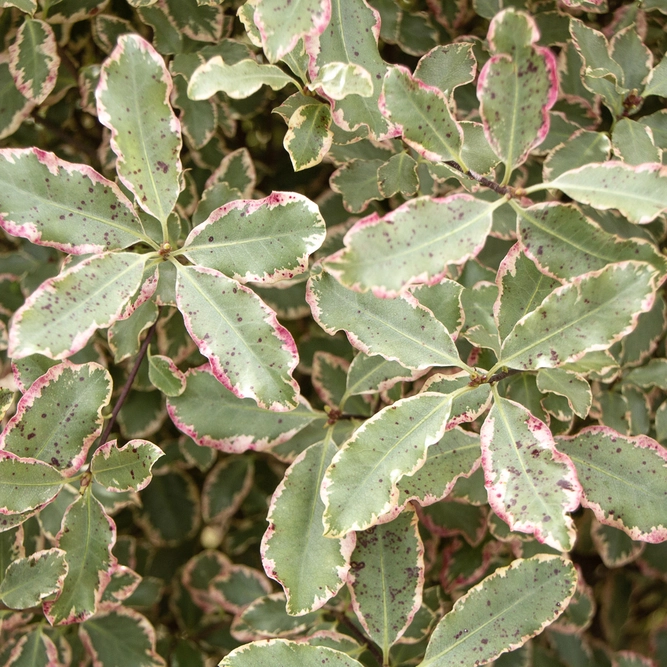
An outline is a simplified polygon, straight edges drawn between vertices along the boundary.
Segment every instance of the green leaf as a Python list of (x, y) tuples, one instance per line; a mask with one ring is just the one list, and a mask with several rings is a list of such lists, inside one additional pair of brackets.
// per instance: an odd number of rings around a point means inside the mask
[(359, 221), (345, 236), (345, 248), (325, 260), (326, 266), (344, 285), (360, 290), (372, 289), (380, 296), (395, 296), (404, 285), (412, 283), (438, 283), (444, 275), (448, 264), (462, 264), (480, 251), (491, 228), (493, 210), (500, 205), (496, 202), (486, 202), (466, 194), (457, 194), (442, 198), (420, 197), (407, 202), (381, 218), (376, 213)]
[(534, 534), (539, 541), (562, 551), (568, 551), (574, 546), (575, 532), (572, 520), (566, 513), (574, 511), (579, 505), (581, 490), (572, 462), (555, 448), (553, 437), (545, 423), (533, 416), (528, 409), (516, 402), (494, 395), (494, 404), (481, 429), (482, 462), (490, 505), (496, 514), (508, 524), (511, 530)]
[(421, 604), (424, 581), (424, 547), (419, 534), (417, 513), (411, 508), (389, 523), (375, 526), (357, 534), (357, 541), (351, 560), (358, 566), (351, 569), (349, 585), (351, 590), (353, 608), (366, 633), (381, 648), (385, 663), (389, 663), (389, 650), (403, 635), (412, 621)]
[(477, 70), (477, 65), (473, 51), (473, 45), (468, 42), (460, 42), (435, 47), (420, 59), (413, 76), (429, 86), (437, 88), (446, 96), (451, 95), (456, 87), (464, 85), (473, 81)]
[(385, 76), (380, 107), (383, 113), (400, 129), (404, 141), (423, 157), (433, 162), (441, 162), (452, 160), (461, 163), (461, 145), (463, 137), (462, 131), (451, 112), (445, 95), (438, 89), (428, 86), (418, 79), (412, 77), (409, 71), (400, 65), (390, 68)]
[(220, 271), (240, 281), (276, 282), (302, 273), (308, 268), (308, 256), (320, 247), (325, 238), (325, 224), (317, 206), (301, 194), (283, 192), (274, 192), (267, 197), (257, 200), (235, 200), (215, 210), (207, 220), (193, 229), (186, 240), (183, 249), (184, 254), (194, 263)]
[(254, 21), (259, 31), (264, 51), (270, 62), (276, 62), (293, 50), (301, 38), (315, 39), (326, 29), (331, 13), (330, 3), (326, 0), (259, 0), (252, 3), (255, 10)]
[(330, 128), (332, 120), (329, 106), (324, 104), (308, 104), (298, 108), (289, 119), (287, 132), (284, 137), (283, 144), (290, 157), (294, 171), (300, 171), (320, 163), (331, 147), (333, 140), (333, 133)]
[(555, 368), (553, 369), (543, 369), (538, 372), (537, 377), (537, 387), (542, 393), (551, 392), (566, 397), (571, 409), (581, 418), (586, 418), (591, 407), (592, 401), (592, 395), (589, 383), (578, 375), (570, 371)]
[(561, 280), (569, 280), (577, 276), (605, 268), (608, 264), (631, 260), (646, 261), (662, 274), (667, 273), (667, 263), (651, 243), (638, 239), (624, 239), (616, 235), (608, 233), (574, 206), (555, 203), (536, 204), (527, 209), (514, 207), (518, 214), (518, 234), (523, 250), (543, 271)]
[(599, 271), (581, 276), (551, 293), (538, 308), (522, 318), (503, 342), (499, 365), (526, 370), (553, 367), (579, 359), (587, 352), (606, 349), (634, 328), (639, 314), (648, 310), (653, 304), (654, 283), (657, 275), (648, 264), (636, 262), (623, 262), (610, 265)]
[(9, 65), (16, 87), (23, 96), (37, 104), (41, 104), (48, 96), (55, 86), (60, 63), (55, 35), (50, 25), (38, 19), (26, 19), (19, 28), (15, 40), (9, 49)]
[(667, 169), (659, 164), (646, 164), (635, 166), (616, 161), (588, 165), (566, 172), (546, 185), (557, 188), (575, 200), (603, 210), (613, 208), (617, 209), (631, 221), (640, 224), (649, 223), (667, 208)]
[(148, 371), (150, 382), (166, 396), (178, 396), (184, 392), (186, 385), (186, 380), (184, 375), (170, 358), (163, 355), (150, 355), (148, 358), (149, 367)]
[(104, 419), (102, 412), (109, 402), (112, 390), (112, 380), (108, 371), (96, 363), (90, 363), (78, 366), (65, 362), (51, 368), (34, 383), (19, 401), (16, 412), (0, 436), (0, 449), (25, 458), (31, 458), (48, 463), (62, 472), (63, 476), (70, 477), (85, 463), (88, 450), (101, 433)]
[(64, 559), (65, 555), (61, 549), (54, 548), (37, 552), (26, 558), (17, 559), (10, 564), (0, 585), (0, 598), (4, 604), (13, 609), (24, 609), (39, 605), (44, 598), (59, 591), (67, 572), (67, 565)]
[[(59, 471), (47, 464), (30, 459), (24, 460), (11, 455), (4, 455), (0, 459), (0, 519), (5, 518), (1, 515), (22, 514), (34, 509), (40, 508), (53, 500), (67, 480), (62, 475)], [(4, 529), (12, 527), (8, 525)]]
[(370, 73), (359, 64), (339, 62), (328, 62), (319, 69), (316, 77), (308, 86), (312, 91), (320, 88), (325, 96), (334, 100), (341, 100), (350, 95), (358, 95), (362, 97), (369, 97), (373, 95), (374, 87)]
[(57, 663), (59, 653), (58, 648), (52, 639), (46, 634), (48, 625), (43, 624), (31, 624), (15, 643), (9, 643), (6, 652), (2, 654), (0, 659), (11, 656), (11, 663), (13, 667), (22, 667), (26, 665), (30, 667), (49, 667)]
[(614, 152), (625, 164), (636, 165), (647, 163), (661, 163), (661, 152), (654, 144), (652, 133), (649, 127), (628, 118), (623, 118), (615, 125), (612, 136)]
[(13, 134), (30, 114), (35, 106), (35, 103), (27, 99), (17, 90), (9, 68), (9, 62), (0, 63), (0, 98), (2, 102), (0, 105), (0, 140)]
[(406, 368), (396, 361), (390, 361), (379, 355), (369, 356), (360, 351), (350, 364), (346, 382), (346, 391), (351, 395), (360, 395), (385, 391), (389, 389), (400, 381), (411, 381), (418, 378), (421, 373)]
[(442, 500), (450, 493), (458, 479), (469, 477), (479, 466), (481, 452), (479, 435), (456, 427), (445, 432), (440, 441), (428, 447), (426, 462), (412, 475), (402, 477), (397, 484), (400, 496), (400, 502), (404, 504), (409, 500), (415, 499), (423, 507)]
[(506, 164), (505, 183), (509, 180), (511, 171), (526, 160), (532, 149), (542, 143), (548, 133), (550, 121), (548, 111), (555, 103), (558, 95), (558, 79), (555, 56), (548, 48), (536, 46), (539, 35), (534, 19), (527, 14), (509, 8), (493, 17), (487, 37), (494, 55), (486, 62), (479, 75), (477, 90), (485, 132), (490, 145), (498, 156)]
[(150, 44), (138, 35), (122, 35), (111, 55), (102, 66), (97, 90), (98, 116), (100, 122), (111, 130), (111, 147), (117, 157), (116, 166), (120, 180), (134, 194), (138, 205), (165, 225), (179, 195), (182, 169), (179, 155), (182, 145), (179, 123), (169, 103), (172, 90), (172, 80), (161, 57)]
[(174, 424), (201, 446), (206, 446), (230, 453), (240, 453), (248, 449), (263, 450), (287, 441), (293, 436), (324, 414), (312, 410), (302, 398), (295, 410), (281, 413), (260, 408), (253, 399), (240, 399), (223, 386), (210, 372), (192, 369), (186, 373), (187, 383), (185, 392), (180, 396), (167, 398), (167, 409)]
[(393, 156), (383, 165), (379, 168), (377, 173), (379, 190), (385, 198), (389, 198), (400, 192), (403, 196), (408, 197), (416, 194), (419, 184), (417, 173), (417, 162), (406, 152), (402, 152)]
[(574, 461), (583, 490), (582, 504), (592, 509), (600, 523), (622, 529), (633, 539), (657, 544), (667, 539), (667, 528), (665, 518), (667, 510), (666, 471), (667, 451), (654, 440), (644, 435), (629, 438), (605, 426), (592, 426), (584, 429), (574, 436), (559, 438), (558, 447)]
[(214, 136), (219, 120), (218, 107), (213, 101), (207, 100), (195, 101), (187, 96), (188, 82), (184, 76), (174, 75), (173, 79), (174, 89), (172, 97), (172, 104), (180, 111), (179, 118), (182, 131), (194, 149), (202, 149)]
[(219, 667), (268, 667), (272, 665), (289, 665), (295, 667), (321, 667), (323, 663), (329, 667), (361, 667), (361, 663), (341, 652), (324, 646), (317, 646), (280, 639), (272, 639), (253, 642), (235, 649), (222, 660)]
[(130, 203), (116, 184), (104, 178), (87, 165), (65, 162), (53, 154), (34, 148), (30, 149), (4, 149), (0, 151), (0, 184), (2, 188), (0, 196), (0, 225), (7, 233), (25, 238), (36, 244), (54, 247), (65, 252), (78, 255), (125, 248), (147, 237)]
[(367, 355), (381, 355), (390, 360), (397, 361), (406, 367), (414, 370), (425, 369), (431, 366), (466, 366), (459, 358), (454, 342), (442, 323), (437, 320), (429, 310), (423, 307), (408, 293), (391, 300), (378, 298), (371, 293), (360, 293), (345, 288), (329, 273), (323, 271), (318, 275), (312, 274), (308, 284), (307, 297), (315, 319), (323, 329), (332, 335), (341, 329), (347, 332), (350, 342)]
[(22, 11), (29, 14), (33, 14), (37, 9), (37, 0), (0, 0), (0, 7), (4, 8), (11, 7), (16, 7)]
[(99, 328), (107, 327), (120, 317), (128, 301), (140, 286), (148, 256), (130, 253), (105, 253), (85, 260), (65, 270), (57, 276), (46, 281), (32, 293), (25, 303), (15, 314), (10, 332), (9, 355), (18, 359), (38, 352), (53, 359), (64, 359), (81, 350), (95, 331)]
[(115, 526), (98, 501), (88, 489), (74, 501), (67, 511), (63, 519), (62, 528), (57, 538), (57, 546), (65, 552), (65, 559), (68, 569), (60, 594), (54, 602), (44, 602), (44, 613), (51, 624), (68, 624), (85, 620), (94, 614), (105, 584), (108, 580), (110, 567), (115, 562), (110, 550), (115, 540)]
[(379, 200), (383, 198), (378, 182), (378, 169), (383, 165), (383, 161), (378, 159), (367, 160), (363, 159), (351, 159), (331, 175), (330, 184), (333, 191), (342, 195), (345, 208), (352, 213), (362, 212), (372, 200)]
[(611, 148), (611, 143), (606, 133), (579, 130), (574, 133), (564, 142), (556, 146), (549, 154), (543, 165), (543, 179), (547, 180), (555, 178), (569, 170), (584, 166), (592, 162), (602, 162), (609, 159)]
[(451, 408), (452, 396), (431, 392), (403, 399), (383, 409), (362, 425), (337, 453), (327, 471), (322, 486), (322, 493), (326, 508), (323, 517), (326, 536), (342, 537), (352, 530), (363, 530), (377, 523), (389, 521), (400, 512), (400, 499), (397, 483), (403, 476), (412, 474), (421, 467), (426, 459), (427, 447), (442, 438)]
[(445, 667), (452, 664), (484, 664), (504, 653), (518, 648), (552, 622), (562, 613), (576, 588), (577, 574), (572, 564), (563, 557), (540, 555), (529, 559), (514, 560), (510, 566), (500, 568), (456, 601), (452, 610), (440, 622), (431, 636), (424, 659), (418, 667)]
[(168, 14), (178, 29), (186, 36), (195, 41), (216, 43), (220, 41), (223, 31), (223, 12), (220, 6), (211, 5), (207, 6), (196, 0), (167, 0), (161, 5), (166, 6)]
[(106, 0), (60, 0), (51, 6), (48, 18), (51, 24), (73, 23), (94, 16), (100, 12)]
[(197, 67), (190, 80), (188, 91), (189, 97), (194, 100), (204, 100), (209, 98), (219, 91), (223, 92), (233, 99), (244, 99), (256, 92), (265, 84), (273, 90), (280, 90), (290, 83), (299, 87), (296, 80), (283, 72), (280, 68), (274, 65), (260, 64), (251, 58), (245, 59), (231, 65), (225, 64), (221, 56), (216, 56), (207, 62)]
[(652, 358), (646, 365), (630, 370), (624, 378), (624, 381), (647, 389), (653, 386), (657, 386), (664, 391), (667, 391), (667, 359), (661, 358)]
[(93, 455), (91, 462), (91, 472), (96, 482), (113, 492), (138, 491), (147, 486), (151, 479), (151, 469), (153, 465), (164, 453), (160, 448), (150, 442), (142, 440), (132, 440), (120, 449), (117, 445), (117, 440), (112, 440), (99, 447)]
[(642, 94), (645, 97), (650, 95), (667, 96), (667, 58), (663, 57), (658, 65), (654, 68), (651, 71)]
[[(248, 457), (228, 457), (219, 462), (207, 475), (202, 491), (202, 517), (206, 523), (218, 522), (222, 523), (233, 516), (239, 508), (252, 487), (254, 467), (252, 460)], [(194, 445), (200, 449), (199, 445)]]
[(80, 627), (85, 643), (94, 655), (98, 656), (102, 665), (131, 665), (135, 667), (164, 667), (164, 661), (155, 650), (155, 630), (145, 617), (134, 610), (126, 607), (117, 607), (84, 622)]
[(598, 554), (606, 567), (611, 568), (621, 567), (635, 561), (644, 549), (646, 543), (634, 541), (624, 532), (616, 528), (599, 523), (595, 518), (591, 528), (591, 538)]
[(291, 375), (298, 362), (295, 343), (288, 331), (278, 323), (276, 316), (250, 289), (214, 270), (203, 267), (186, 267), (179, 265), (176, 292), (177, 302), (188, 331), (204, 356), (208, 358), (215, 376), (240, 398), (252, 397), (260, 406), (279, 411), (289, 410), (297, 406), (298, 385)]
[(265, 572), (283, 586), (287, 599), (286, 609), (289, 614), (298, 615), (313, 611), (321, 607), (340, 590), (344, 583), (350, 566), (350, 556), (354, 547), (354, 536), (350, 534), (337, 539), (324, 538), (322, 519), (324, 504), (320, 497), (320, 488), (324, 474), (337, 450), (329, 432), (323, 442), (314, 444), (299, 455), (288, 469), (273, 495), (267, 518), (269, 525), (262, 541), (261, 555)]

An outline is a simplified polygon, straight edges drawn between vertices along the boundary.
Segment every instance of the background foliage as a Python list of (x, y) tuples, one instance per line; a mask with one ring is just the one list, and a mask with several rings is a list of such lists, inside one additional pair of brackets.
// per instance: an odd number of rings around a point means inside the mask
[(631, 3), (467, 0), (252, 0), (4, 0), (0, 2), (0, 342), (2, 361), (0, 460), (0, 665), (303, 665), (478, 665), (553, 667), (667, 665), (667, 450), (666, 310), (664, 295), (667, 188), (667, 68), (664, 0)]

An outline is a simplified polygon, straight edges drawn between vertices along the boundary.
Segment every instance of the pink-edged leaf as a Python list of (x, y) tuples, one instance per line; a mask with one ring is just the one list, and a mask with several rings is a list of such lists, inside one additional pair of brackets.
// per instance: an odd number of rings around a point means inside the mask
[(583, 490), (582, 505), (592, 509), (600, 523), (622, 529), (633, 539), (651, 543), (658, 543), (667, 540), (667, 456), (667, 450), (652, 438), (642, 435), (632, 437), (623, 435), (606, 426), (592, 426), (584, 429), (576, 435), (559, 438), (558, 446), (574, 463)]
[[(59, 471), (47, 464), (31, 459), (22, 459), (10, 453), (0, 451), (0, 520), (5, 518), (1, 515), (21, 515), (42, 507), (53, 500), (67, 480), (62, 475)], [(3, 526), (4, 531), (13, 526)], [(22, 520), (29, 518), (25, 516)]]
[(263, 48), (269, 62), (275, 62), (281, 59), (295, 47), (300, 39), (316, 37), (324, 31), (331, 17), (331, 0), (259, 0), (253, 4), (254, 10), (254, 21), (260, 33)]
[(322, 442), (314, 444), (299, 455), (287, 470), (283, 479), (273, 494), (267, 518), (269, 525), (262, 540), (261, 554), (265, 572), (283, 586), (287, 600), (286, 608), (289, 614), (300, 615), (320, 608), (339, 591), (345, 582), (350, 566), (350, 557), (355, 544), (355, 533), (350, 533), (337, 539), (332, 539), (323, 536), (322, 515), (325, 507), (320, 495), (320, 488), (324, 474), (337, 450), (330, 433)]
[(466, 194), (458, 194), (442, 198), (422, 197), (410, 200), (381, 218), (376, 213), (360, 220), (348, 231), (344, 239), (345, 248), (325, 259), (325, 266), (344, 286), (361, 291), (372, 289), (376, 295), (386, 297), (395, 296), (404, 285), (421, 283), (436, 284), (443, 278), (448, 264), (461, 264), (481, 251), (491, 227), (493, 210), (498, 207), (497, 202), (487, 202)]
[[(11, 647), (9, 654), (3, 653), (9, 659), (5, 664), (17, 665), (26, 664), (43, 667), (55, 667), (61, 664), (58, 648), (54, 642), (46, 633), (46, 626), (39, 624), (28, 625), (29, 630), (23, 633)], [(16, 621), (20, 623), (21, 615), (15, 615)], [(6, 620), (3, 625), (7, 625)]]
[(110, 57), (103, 64), (96, 93), (99, 121), (111, 130), (111, 147), (117, 157), (116, 166), (120, 180), (135, 195), (138, 205), (165, 225), (179, 195), (182, 168), (179, 154), (182, 146), (180, 124), (170, 105), (170, 98), (173, 86), (171, 78), (162, 58), (149, 43), (137, 35), (122, 35)]
[(415, 509), (409, 508), (390, 523), (378, 525), (358, 533), (348, 583), (352, 597), (353, 608), (366, 633), (380, 648), (387, 664), (391, 646), (403, 636), (421, 605), (424, 580), (424, 547), (419, 534), (418, 519)]
[(19, 28), (14, 42), (9, 49), (9, 66), (17, 89), (28, 99), (40, 105), (52, 91), (56, 83), (60, 61), (57, 51), (57, 44), (53, 30), (50, 25), (38, 19), (30, 19), (26, 18)]
[(124, 606), (110, 605), (93, 618), (86, 621), (80, 626), (80, 639), (92, 657), (95, 667), (101, 667), (108, 664), (124, 665), (136, 667), (165, 667), (166, 663), (155, 649), (156, 639), (154, 628), (146, 618), (133, 609)]
[(218, 523), (224, 525), (234, 515), (253, 486), (254, 472), (254, 463), (250, 457), (227, 457), (218, 462), (207, 474), (202, 490), (202, 517), (206, 523)]
[(110, 569), (110, 579), (104, 590), (103, 596), (101, 602), (103, 604), (107, 602), (121, 602), (125, 600), (135, 591), (142, 580), (142, 577), (129, 567), (117, 563)]
[(220, 667), (256, 667), (260, 665), (277, 665), (305, 667), (321, 667), (325, 665), (329, 667), (362, 667), (362, 663), (342, 652), (325, 646), (313, 645), (280, 639), (271, 639), (252, 642), (235, 649), (220, 662)]
[(151, 479), (151, 469), (154, 463), (165, 454), (160, 448), (150, 442), (142, 440), (132, 440), (120, 449), (117, 445), (117, 441), (113, 440), (106, 443), (96, 450), (92, 457), (90, 470), (96, 482), (113, 492), (138, 491), (148, 485)]
[(176, 289), (176, 299), (187, 329), (203, 355), (209, 359), (213, 373), (225, 386), (241, 398), (254, 398), (259, 406), (278, 411), (290, 410), (297, 406), (298, 385), (291, 375), (298, 362), (296, 344), (287, 329), (278, 323), (276, 314), (250, 289), (210, 268), (179, 265)]
[(78, 366), (66, 361), (51, 368), (34, 382), (21, 398), (17, 406), (16, 412), (0, 435), (0, 449), (25, 458), (31, 458), (48, 463), (62, 472), (65, 477), (73, 476), (86, 460), (88, 449), (101, 433), (104, 420), (102, 412), (109, 402), (112, 390), (112, 380), (107, 370), (98, 364), (92, 362)]
[(130, 253), (107, 253), (91, 257), (65, 270), (57, 276), (46, 281), (30, 295), (23, 306), (15, 313), (9, 335), (9, 356), (20, 358), (37, 353), (56, 359), (64, 359), (82, 349), (96, 330), (110, 325), (121, 316), (127, 303), (139, 288), (148, 256)]
[(556, 449), (554, 439), (547, 426), (520, 404), (495, 395), (493, 406), (481, 429), (482, 463), (490, 505), (496, 514), (508, 523), (511, 530), (535, 534), (536, 539), (561, 551), (569, 551), (574, 544), (575, 532), (572, 520), (568, 514), (578, 508), (582, 491), (572, 461)]
[(184, 392), (186, 385), (186, 381), (184, 373), (177, 367), (173, 360), (166, 356), (162, 355), (150, 355), (148, 359), (149, 367), (149, 381), (166, 396), (178, 396)]
[(191, 370), (186, 373), (187, 383), (185, 392), (179, 396), (167, 398), (167, 410), (174, 424), (198, 444), (230, 453), (241, 453), (247, 450), (263, 450), (287, 441), (297, 433), (316, 420), (324, 417), (324, 413), (314, 411), (301, 396), (295, 410), (282, 413), (261, 408), (250, 398), (240, 398), (223, 386), (213, 375), (209, 367)]
[(70, 505), (63, 519), (61, 531), (56, 537), (57, 546), (66, 553), (65, 560), (69, 569), (60, 594), (55, 601), (44, 602), (44, 613), (51, 624), (64, 625), (83, 621), (95, 613), (104, 588), (110, 579), (111, 567), (117, 562), (111, 552), (116, 536), (115, 525), (98, 500), (87, 490)]
[(309, 256), (322, 245), (325, 235), (325, 224), (317, 205), (298, 193), (275, 192), (261, 200), (237, 200), (216, 209), (207, 220), (193, 229), (186, 240), (183, 249), (184, 254), (193, 262), (219, 271), (239, 281), (272, 282), (291, 278), (307, 269)]
[(37, 148), (24, 149), (0, 149), (0, 225), (7, 233), (27, 239), (33, 243), (53, 247), (68, 253), (78, 255), (125, 248), (146, 238), (143, 228), (130, 203), (117, 185), (103, 177), (87, 165), (70, 163)]
[(536, 46), (540, 34), (533, 18), (525, 13), (509, 8), (495, 15), (489, 28), (488, 38), (493, 54), (481, 70), (478, 81), (477, 90), (485, 134), (492, 149), (505, 164), (507, 174), (526, 160), (530, 152), (544, 140), (549, 130), (550, 121), (549, 110), (556, 101), (558, 93), (558, 77), (555, 56), (548, 48)]
[(67, 572), (67, 565), (65, 561), (65, 554), (61, 549), (54, 548), (36, 552), (27, 557), (13, 561), (6, 570), (4, 578), (0, 586), (0, 600), (9, 607), (15, 609), (24, 609), (39, 605), (43, 599), (60, 590)]

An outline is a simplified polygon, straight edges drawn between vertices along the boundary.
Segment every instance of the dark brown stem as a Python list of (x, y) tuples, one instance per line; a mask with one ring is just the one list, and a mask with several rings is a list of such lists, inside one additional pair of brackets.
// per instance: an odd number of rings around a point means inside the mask
[(377, 661), (379, 665), (384, 665), (383, 656), (375, 644), (366, 637), (344, 613), (338, 612), (334, 612), (334, 615), (337, 620), (346, 626), (355, 637), (363, 644), (364, 644)]
[(494, 384), (508, 377), (512, 376), (521, 372), (520, 370), (516, 369), (506, 369), (508, 370), (498, 372), (490, 377), (487, 381), (490, 385)]
[(508, 195), (512, 197), (517, 195), (514, 187), (501, 185), (471, 170), (465, 171), (456, 161), (446, 161), (444, 164), (478, 182), (482, 185), (490, 189), (503, 196)]
[(149, 329), (136, 358), (135, 362), (115, 404), (113, 410), (100, 438), (100, 445), (104, 445), (108, 438), (115, 423), (118, 414), (129, 394), (133, 383), (139, 370), (142, 361), (145, 356), (156, 329), (157, 320)]

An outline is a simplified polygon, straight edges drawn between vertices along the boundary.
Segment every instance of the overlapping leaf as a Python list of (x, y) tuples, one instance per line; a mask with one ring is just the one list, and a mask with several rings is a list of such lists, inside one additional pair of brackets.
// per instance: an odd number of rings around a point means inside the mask
[(65, 553), (60, 549), (54, 548), (34, 553), (26, 558), (18, 559), (12, 562), (6, 571), (0, 587), (0, 598), (5, 605), (14, 609), (24, 609), (39, 605), (41, 600), (58, 591), (67, 573), (67, 565), (64, 559)]
[[(24, 460), (12, 455), (0, 453), (0, 521), (4, 520), (4, 515), (23, 515), (16, 525), (28, 517), (31, 510), (38, 509), (51, 501), (57, 495), (61, 488), (67, 481), (58, 470), (47, 464), (30, 459)], [(3, 523), (4, 530), (13, 526)]]
[(323, 646), (317, 646), (280, 639), (258, 641), (242, 646), (234, 650), (222, 660), (219, 667), (257, 667), (261, 665), (279, 664), (286, 665), (299, 665), (299, 667), (320, 667), (325, 664), (329, 667), (361, 667), (361, 663), (342, 652)]
[(132, 440), (120, 449), (115, 440), (106, 443), (96, 450), (91, 461), (91, 471), (96, 481), (110, 491), (120, 492), (132, 490), (138, 491), (144, 488), (151, 480), (151, 469), (153, 465), (164, 453), (155, 444), (142, 440)]

